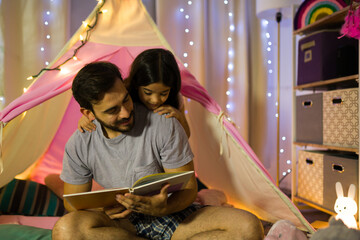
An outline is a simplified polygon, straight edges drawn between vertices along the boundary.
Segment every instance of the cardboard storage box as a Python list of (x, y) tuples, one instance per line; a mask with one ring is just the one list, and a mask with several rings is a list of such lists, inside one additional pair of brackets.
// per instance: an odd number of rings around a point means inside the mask
[(324, 154), (324, 198), (323, 207), (329, 210), (334, 211), (334, 205), (337, 198), (335, 187), (335, 182), (340, 182), (342, 185), (345, 197), (348, 196), (348, 191), (350, 184), (354, 184), (356, 187), (356, 197), (355, 201), (357, 202), (358, 197), (359, 193), (358, 182), (358, 155), (354, 154)]
[(301, 142), (321, 144), (323, 143), (323, 115), (322, 110), (323, 106), (322, 101), (323, 101), (323, 97), (322, 93), (315, 93), (313, 94), (296, 96), (296, 141)]
[(340, 34), (338, 30), (323, 30), (308, 35), (299, 40), (298, 45), (298, 73), (297, 84), (299, 85), (319, 81), (337, 78), (345, 76), (353, 75), (358, 73), (358, 40), (346, 37), (338, 38)]
[(351, 88), (349, 89), (345, 89), (332, 91), (328, 91), (323, 93), (323, 144), (326, 145), (344, 147), (354, 148), (358, 148), (359, 142), (359, 135), (358, 102), (358, 88)]
[(298, 153), (298, 182), (297, 195), (300, 197), (319, 205), (323, 205), (323, 198), (324, 188), (323, 181), (324, 177), (323, 173), (324, 165), (323, 166), (324, 160), (324, 154), (320, 152), (310, 151), (306, 151), (300, 150)]

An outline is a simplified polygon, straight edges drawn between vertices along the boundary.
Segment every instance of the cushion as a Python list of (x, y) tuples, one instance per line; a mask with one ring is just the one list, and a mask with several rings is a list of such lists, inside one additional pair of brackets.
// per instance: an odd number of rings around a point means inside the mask
[(1, 239), (5, 239), (28, 240), (51, 240), (51, 230), (47, 229), (38, 228), (34, 227), (21, 225), (11, 224), (0, 224), (0, 233)]
[(64, 215), (65, 211), (64, 205), (62, 200), (56, 196), (53, 192), (44, 185), (33, 181), (13, 179), (12, 181), (0, 189), (0, 214), (16, 214), (32, 216), (60, 216)]

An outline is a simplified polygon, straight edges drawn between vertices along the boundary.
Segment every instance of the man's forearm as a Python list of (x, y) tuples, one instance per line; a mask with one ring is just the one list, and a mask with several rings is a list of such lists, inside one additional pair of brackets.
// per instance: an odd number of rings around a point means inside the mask
[(168, 198), (166, 210), (164, 215), (167, 215), (183, 210), (195, 201), (197, 194), (197, 189), (196, 180), (195, 183), (196, 187), (189, 189), (185, 189), (174, 193)]

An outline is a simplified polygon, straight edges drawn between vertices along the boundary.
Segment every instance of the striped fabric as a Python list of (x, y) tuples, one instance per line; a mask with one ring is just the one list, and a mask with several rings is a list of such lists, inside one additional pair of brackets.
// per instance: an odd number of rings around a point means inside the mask
[(170, 240), (173, 234), (180, 223), (188, 216), (199, 209), (205, 207), (205, 205), (193, 204), (183, 210), (163, 217), (157, 217), (134, 212), (130, 215), (129, 219), (131, 223), (135, 226), (138, 236), (153, 240)]
[(17, 215), (40, 216), (61, 216), (65, 214), (65, 209), (63, 205), (63, 201), (59, 198), (50, 190), (44, 185), (31, 181), (14, 179), (9, 183), (0, 189), (0, 214), (13, 214)]

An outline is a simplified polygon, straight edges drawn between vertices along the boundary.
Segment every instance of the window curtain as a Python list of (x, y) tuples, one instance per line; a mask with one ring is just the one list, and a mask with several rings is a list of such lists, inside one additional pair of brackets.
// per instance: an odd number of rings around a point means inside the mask
[(0, 95), (4, 96), (4, 107), (18, 97), (23, 93), (24, 89), (29, 87), (32, 82), (26, 79), (30, 76), (35, 75), (43, 68), (55, 58), (66, 42), (69, 37), (69, 21), (68, 17), (69, 7), (69, 0), (38, 0), (34, 1), (24, 0), (1, 0), (0, 12), (2, 40), (0, 44), (1, 56), (0, 61), (2, 71), (0, 77), (1, 90)]
[[(276, 55), (269, 55), (264, 37), (267, 30), (274, 36), (276, 32), (276, 21), (270, 22), (267, 29), (263, 28), (261, 22), (256, 16), (256, 1), (248, 0), (195, 0), (191, 1), (183, 0), (156, 0), (156, 22), (175, 53), (206, 89), (238, 127), (241, 134), (249, 143), (273, 178), (276, 179), (276, 109), (276, 71), (272, 72), (274, 77), (268, 77), (269, 67), (267, 63), (270, 57), (276, 67)], [(287, 115), (287, 119), (282, 122), (282, 135), (287, 136), (288, 142), (286, 156), (282, 155), (280, 165), (280, 174), (288, 169), (286, 161), (291, 158), (291, 95), (292, 73), (286, 73), (287, 83), (283, 85), (281, 91), (288, 93), (282, 96), (284, 102), (281, 116)], [(288, 20), (286, 27), (288, 37), (282, 42), (287, 41), (287, 49), (291, 49), (291, 24), (292, 20)], [(291, 55), (282, 58), (284, 63), (283, 69), (291, 69)], [(290, 190), (291, 184), (291, 178), (287, 177), (281, 186)], [(273, 41), (273, 52), (277, 51), (277, 41)], [(233, 70), (229, 69), (229, 64), (233, 64)], [(229, 31), (233, 23), (234, 31)], [(229, 51), (233, 51), (233, 55), (229, 57)], [(232, 82), (227, 81), (230, 74)], [(292, 52), (281, 49), (288, 54)], [(267, 94), (272, 92), (272, 98)], [(232, 17), (228, 18), (230, 12)]]

